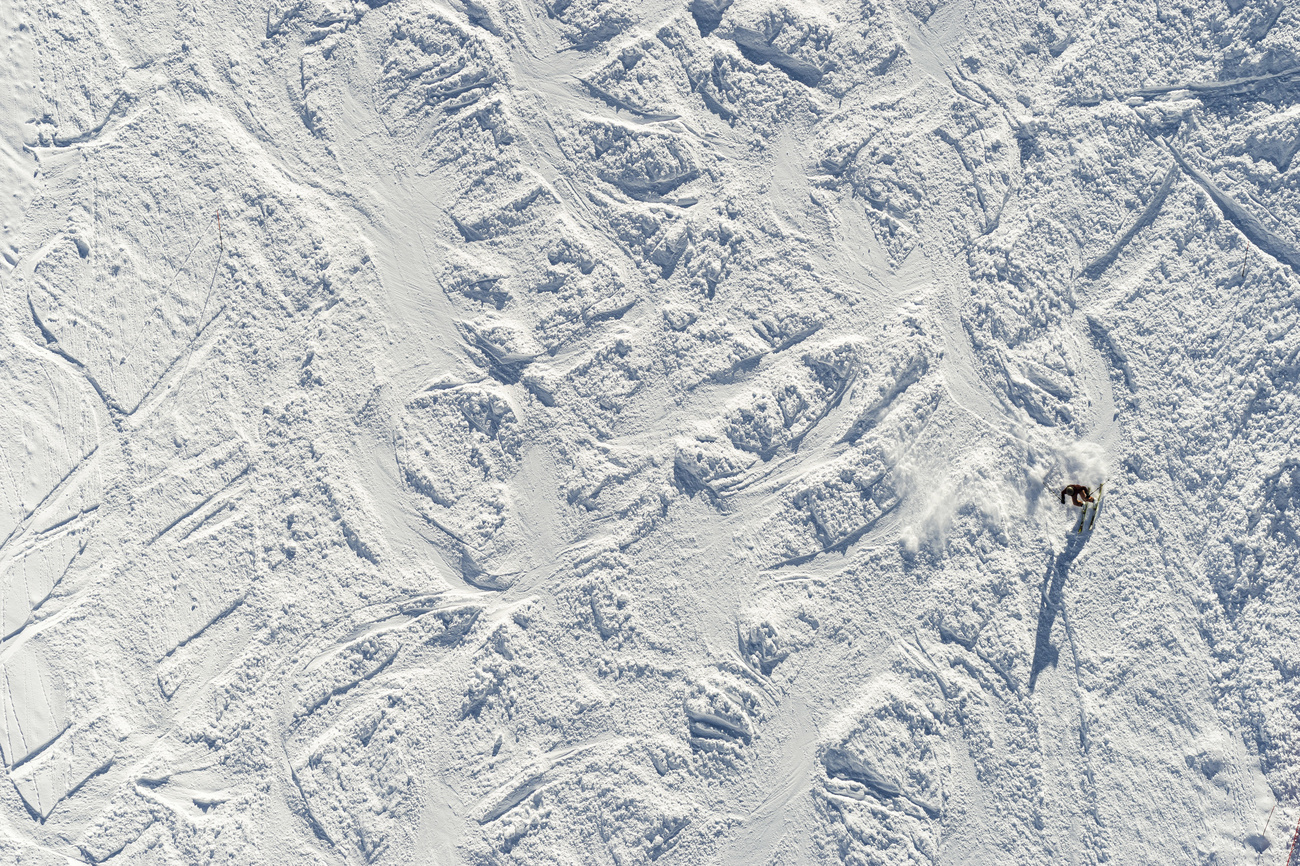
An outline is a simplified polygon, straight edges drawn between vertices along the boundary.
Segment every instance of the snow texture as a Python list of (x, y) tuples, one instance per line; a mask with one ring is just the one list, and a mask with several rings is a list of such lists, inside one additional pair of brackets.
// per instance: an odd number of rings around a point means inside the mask
[[(1284, 0), (1043, 0), (275, 0), (131, 4), (96, 0), (0, 0), (0, 762), (0, 862), (31, 864), (743, 864), (1280, 864), (1300, 813), (1300, 10)], [(1107, 483), (1095, 531), (1077, 535), (1061, 487)]]

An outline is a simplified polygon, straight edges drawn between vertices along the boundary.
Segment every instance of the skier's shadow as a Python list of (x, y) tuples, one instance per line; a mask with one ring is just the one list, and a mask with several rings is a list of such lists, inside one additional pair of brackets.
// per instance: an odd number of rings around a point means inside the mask
[(1043, 582), (1034, 656), (1029, 679), (1029, 691), (1033, 690), (1038, 674), (1049, 665), (1055, 666), (1059, 657), (1059, 649), (1051, 644), (1051, 632), (1057, 613), (1061, 608), (1064, 587), (1071, 564), (1081, 551), (1092, 533), (1070, 533), (1065, 549), (1049, 562)]

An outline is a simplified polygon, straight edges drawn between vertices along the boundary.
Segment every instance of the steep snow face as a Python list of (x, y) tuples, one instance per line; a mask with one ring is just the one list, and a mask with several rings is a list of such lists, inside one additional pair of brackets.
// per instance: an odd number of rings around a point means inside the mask
[[(1281, 862), (1300, 808), (1300, 457), (1295, 431), (1300, 275), (1300, 14), (1289, 5), (708, 0), (423, 0), (120, 4), (19, 1), (0, 5), (0, 754), (0, 853), (23, 863), (796, 863), (909, 864)], [(1107, 483), (1094, 532), (1077, 536), (1061, 487)]]

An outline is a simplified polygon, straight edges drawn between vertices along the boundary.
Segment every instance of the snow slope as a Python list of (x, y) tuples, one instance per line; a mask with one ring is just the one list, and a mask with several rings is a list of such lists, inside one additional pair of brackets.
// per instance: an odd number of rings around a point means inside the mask
[[(1300, 813), (1300, 459), (1294, 428), (1300, 331), (1300, 12), (1285, 4), (722, 0), (325, 0), (152, 4), (0, 2), (0, 759), (0, 860), (34, 863), (1279, 863)], [(1062, 485), (1108, 481), (1096, 532), (1073, 537)]]

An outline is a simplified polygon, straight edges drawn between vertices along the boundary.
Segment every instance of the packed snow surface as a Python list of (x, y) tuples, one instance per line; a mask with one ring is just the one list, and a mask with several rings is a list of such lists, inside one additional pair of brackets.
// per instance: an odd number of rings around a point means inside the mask
[[(787, 0), (158, 0), (0, 0), (0, 862), (30, 864), (1282, 864), (1300, 808), (1300, 10), (1286, 0)], [(1062, 486), (1107, 483), (1094, 531), (1078, 534)]]

